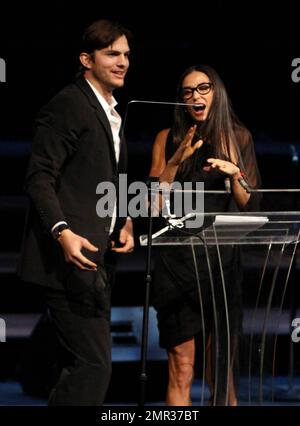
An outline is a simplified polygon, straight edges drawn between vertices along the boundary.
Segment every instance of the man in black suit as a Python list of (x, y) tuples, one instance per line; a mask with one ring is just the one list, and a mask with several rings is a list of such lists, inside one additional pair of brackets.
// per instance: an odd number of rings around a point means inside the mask
[[(80, 56), (80, 76), (55, 96), (40, 112), (37, 118), (32, 152), (25, 184), (31, 203), (25, 234), (20, 265), (21, 279), (43, 286), (48, 309), (61, 345), (58, 377), (49, 398), (49, 405), (102, 405), (108, 387), (111, 369), (110, 306), (110, 279), (113, 269), (108, 261), (111, 251), (126, 253), (132, 251), (134, 244), (131, 219), (116, 218), (116, 200), (112, 200), (114, 211), (112, 217), (97, 217), (96, 206), (99, 197), (96, 193), (96, 187), (101, 182), (112, 182), (117, 186), (118, 174), (126, 172), (126, 146), (119, 136), (121, 119), (115, 108), (116, 102), (113, 96), (113, 90), (122, 87), (128, 69), (131, 35), (129, 31), (117, 23), (106, 20), (99, 20), (90, 25), (84, 33)], [(117, 248), (114, 240), (117, 235), (121, 246)]]

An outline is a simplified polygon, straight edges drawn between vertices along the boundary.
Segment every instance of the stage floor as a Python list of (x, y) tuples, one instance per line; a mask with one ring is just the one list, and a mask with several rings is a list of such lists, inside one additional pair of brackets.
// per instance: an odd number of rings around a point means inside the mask
[[(285, 375), (274, 379), (273, 383), (273, 387), (275, 398), (273, 401), (266, 398), (262, 405), (265, 406), (300, 406), (300, 376), (293, 380), (293, 386), (289, 388), (288, 379)], [(15, 381), (4, 381), (0, 383), (0, 406), (47, 406), (46, 400), (31, 397), (23, 393), (21, 385)], [(239, 406), (249, 406), (248, 393), (248, 378), (241, 377), (238, 393), (239, 395)], [(192, 400), (193, 406), (201, 406), (201, 394), (202, 388), (200, 380), (195, 380), (192, 390)], [(108, 402), (103, 405), (107, 406), (137, 406), (137, 401), (127, 401)], [(266, 380), (264, 386), (264, 394), (271, 394), (271, 381)], [(150, 406), (163, 406), (165, 401), (157, 401), (146, 402), (145, 405)], [(205, 387), (204, 398), (204, 405), (208, 405), (209, 397), (209, 393), (207, 387)], [(253, 391), (251, 405), (255, 406), (259, 405)], [(252, 379), (252, 389), (258, 388), (258, 379)]]

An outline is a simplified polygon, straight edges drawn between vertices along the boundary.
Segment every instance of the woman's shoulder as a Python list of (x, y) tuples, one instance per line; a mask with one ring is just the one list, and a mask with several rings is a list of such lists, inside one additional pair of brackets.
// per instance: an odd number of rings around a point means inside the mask
[(162, 151), (160, 150), (165, 150), (166, 144), (167, 146), (168, 137), (170, 133), (170, 128), (166, 128), (168, 129), (164, 129), (158, 132), (155, 138), (153, 148), (156, 152), (156, 150)]
[(170, 128), (165, 128), (167, 129), (163, 129), (157, 133), (156, 138), (156, 140), (167, 142), (166, 141), (170, 132)]
[(163, 129), (157, 133), (153, 146), (152, 151), (152, 162), (150, 172), (150, 176), (160, 176), (165, 167), (166, 163), (166, 150), (167, 150), (166, 146), (170, 129)]

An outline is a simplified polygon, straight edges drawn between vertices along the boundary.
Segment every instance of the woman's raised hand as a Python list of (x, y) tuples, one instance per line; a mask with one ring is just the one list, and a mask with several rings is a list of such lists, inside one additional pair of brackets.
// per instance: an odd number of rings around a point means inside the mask
[(178, 166), (183, 163), (186, 159), (192, 156), (195, 151), (201, 147), (203, 143), (203, 139), (199, 139), (194, 145), (192, 145), (192, 141), (196, 131), (197, 127), (196, 125), (193, 125), (188, 131), (184, 139), (179, 146), (174, 154), (168, 162), (172, 164)]

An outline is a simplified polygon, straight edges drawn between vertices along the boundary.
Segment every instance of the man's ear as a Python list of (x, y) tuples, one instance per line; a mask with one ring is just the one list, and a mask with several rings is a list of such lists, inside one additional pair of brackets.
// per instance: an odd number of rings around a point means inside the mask
[(92, 59), (90, 54), (83, 52), (79, 54), (79, 59), (82, 65), (87, 69), (91, 69), (91, 65)]

